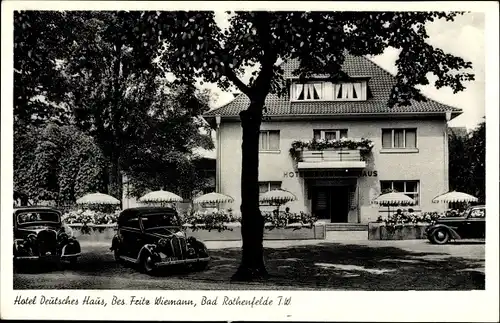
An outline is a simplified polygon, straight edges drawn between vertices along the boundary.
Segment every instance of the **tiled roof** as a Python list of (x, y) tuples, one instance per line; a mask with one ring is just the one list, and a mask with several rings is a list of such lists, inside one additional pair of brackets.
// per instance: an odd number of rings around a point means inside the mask
[[(341, 101), (333, 102), (329, 101), (315, 102), (290, 102), (288, 96), (279, 97), (274, 94), (269, 94), (266, 100), (267, 111), (266, 115), (275, 116), (283, 116), (292, 115), (296, 116), (305, 115), (313, 115), (324, 116), (340, 114), (403, 113), (427, 113), (452, 111), (454, 115), (460, 114), (463, 110), (442, 104), (430, 99), (425, 102), (413, 102), (411, 106), (389, 108), (387, 104), (390, 92), (396, 81), (393, 75), (383, 69), (367, 58), (347, 54), (342, 70), (351, 77), (369, 77), (368, 86), (370, 93), (370, 97), (365, 101)], [(247, 108), (250, 102), (246, 95), (240, 94), (234, 100), (219, 108), (210, 111), (205, 114), (206, 117), (213, 117), (218, 114), (224, 117), (238, 116), (239, 112)], [(283, 66), (285, 78), (295, 77), (291, 74), (299, 65), (299, 60), (288, 60)]]

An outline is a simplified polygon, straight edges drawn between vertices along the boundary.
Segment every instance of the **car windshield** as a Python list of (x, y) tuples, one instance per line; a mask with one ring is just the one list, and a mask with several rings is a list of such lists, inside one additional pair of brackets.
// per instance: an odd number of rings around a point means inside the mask
[(54, 212), (23, 212), (18, 214), (17, 219), (18, 223), (20, 224), (33, 223), (42, 222), (46, 222), (59, 223), (60, 221), (59, 214)]
[(163, 213), (161, 214), (149, 214), (146, 216), (141, 217), (143, 226), (145, 230), (159, 228), (159, 227), (163, 227), (178, 226), (179, 224), (174, 214), (167, 214)]

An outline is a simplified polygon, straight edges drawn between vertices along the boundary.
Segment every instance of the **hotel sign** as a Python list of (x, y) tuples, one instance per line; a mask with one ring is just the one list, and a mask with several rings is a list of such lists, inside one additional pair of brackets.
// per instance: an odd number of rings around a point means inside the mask
[(305, 178), (319, 178), (338, 177), (342, 177), (356, 175), (360, 177), (377, 177), (378, 174), (376, 170), (362, 171), (329, 171), (331, 170), (319, 171), (316, 170), (312, 171), (307, 171), (303, 172), (293, 171), (286, 171), (283, 173), (283, 177), (286, 178), (302, 177)]

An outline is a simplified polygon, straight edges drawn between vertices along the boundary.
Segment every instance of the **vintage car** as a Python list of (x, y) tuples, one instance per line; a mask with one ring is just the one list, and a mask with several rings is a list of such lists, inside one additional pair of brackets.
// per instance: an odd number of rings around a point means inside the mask
[(14, 263), (18, 264), (22, 261), (26, 260), (55, 261), (66, 261), (72, 264), (76, 263), (81, 251), (80, 245), (78, 241), (68, 233), (61, 221), (61, 212), (55, 208), (43, 206), (27, 206), (23, 207), (15, 208), (13, 214), (14, 240), (13, 251)]
[(485, 219), (486, 211), (485, 206), (472, 206), (465, 211), (461, 216), (445, 217), (439, 218), (434, 225), (429, 226), (426, 230), (426, 236), (431, 243), (438, 244), (445, 244), (451, 240), (464, 239), (485, 239), (485, 225), (486, 221)]
[(119, 262), (138, 265), (141, 271), (148, 274), (156, 273), (160, 268), (165, 266), (184, 265), (194, 270), (202, 270), (206, 268), (210, 260), (207, 248), (204, 243), (193, 237), (188, 237), (182, 227), (176, 209), (165, 207), (138, 207), (123, 210), (119, 215), (117, 232), (112, 241), (111, 249), (114, 254), (115, 260)]

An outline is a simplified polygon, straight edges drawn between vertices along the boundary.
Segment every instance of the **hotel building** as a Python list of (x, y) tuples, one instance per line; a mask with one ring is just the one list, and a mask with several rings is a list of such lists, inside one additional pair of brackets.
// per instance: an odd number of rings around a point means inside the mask
[[(394, 76), (366, 58), (347, 55), (342, 69), (349, 77), (349, 81), (332, 83), (324, 76), (318, 75), (305, 82), (300, 82), (292, 73), (298, 66), (298, 61), (287, 61), (283, 66), (290, 90), (288, 96), (279, 97), (271, 94), (267, 97), (265, 119), (261, 124), (259, 162), (259, 180), (261, 193), (276, 188), (286, 189), (296, 195), (297, 200), (287, 204), (293, 212), (303, 211), (314, 214), (326, 222), (339, 223), (368, 223), (387, 213), (387, 208), (377, 206), (371, 203), (383, 190), (392, 189), (403, 193), (414, 199), (417, 204), (412, 207), (415, 211), (441, 211), (443, 206), (430, 202), (434, 197), (448, 191), (448, 122), (462, 113), (460, 109), (448, 106), (429, 99), (425, 102), (412, 102), (411, 106), (389, 108), (387, 104), (391, 89), (396, 82)], [(231, 102), (207, 113), (204, 117), (216, 131), (216, 191), (233, 196), (236, 202), (226, 206), (238, 209), (241, 202), (240, 184), (241, 178), (241, 151), (242, 131), (239, 119), (239, 112), (247, 108), (250, 102), (244, 94), (240, 94)], [(371, 140), (374, 145), (370, 153), (365, 155), (356, 149), (305, 150), (298, 152), (298, 158), (292, 158), (289, 151), (294, 141), (309, 141), (314, 138), (318, 139), (363, 138)]]

